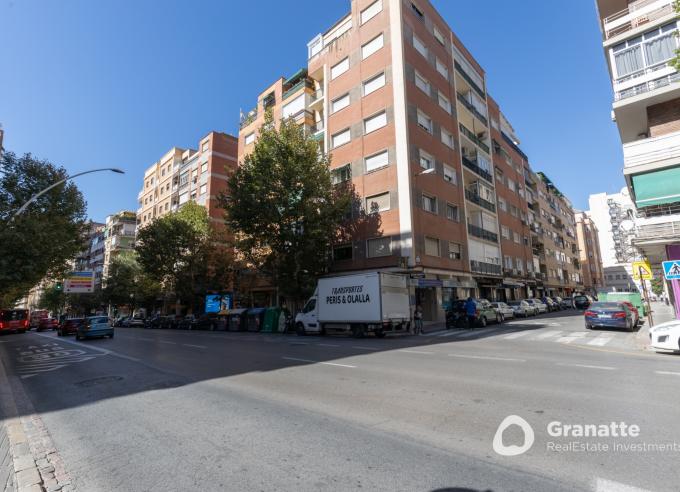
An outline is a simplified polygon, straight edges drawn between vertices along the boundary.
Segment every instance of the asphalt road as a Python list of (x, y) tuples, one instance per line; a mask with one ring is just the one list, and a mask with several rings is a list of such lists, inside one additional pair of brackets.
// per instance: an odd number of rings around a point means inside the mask
[[(0, 355), (14, 389), (28, 398), (20, 407), (26, 413), (35, 411), (42, 419), (78, 491), (290, 490), (527, 491), (589, 490), (605, 491), (678, 490), (680, 481), (680, 357), (644, 353), (635, 349), (635, 334), (619, 332), (585, 332), (580, 315), (559, 313), (470, 331), (440, 332), (418, 337), (385, 338), (308, 337), (239, 333), (217, 333), (117, 328), (115, 339), (78, 342), (49, 333), (1, 336)], [(509, 415), (521, 416), (533, 428), (534, 446), (519, 456), (500, 456), (491, 445), (499, 425)], [(639, 426), (638, 437), (568, 437), (549, 435), (550, 422), (573, 425), (621, 423)], [(516, 425), (503, 433), (503, 445), (523, 445), (523, 434)], [(631, 444), (648, 446), (671, 445), (671, 450), (631, 450)], [(571, 442), (589, 443), (590, 451), (568, 448)]]

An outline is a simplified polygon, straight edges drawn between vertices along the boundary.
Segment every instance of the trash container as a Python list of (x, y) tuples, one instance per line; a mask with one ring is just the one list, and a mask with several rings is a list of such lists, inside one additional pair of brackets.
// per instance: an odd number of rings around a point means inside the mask
[(247, 311), (246, 316), (246, 326), (247, 331), (252, 332), (259, 332), (262, 328), (266, 311), (266, 308), (252, 308)]
[(285, 312), (282, 308), (278, 307), (271, 307), (266, 309), (262, 331), (270, 333), (284, 333), (285, 329), (286, 317)]
[(247, 309), (234, 309), (229, 311), (227, 327), (229, 331), (246, 331), (246, 317)]

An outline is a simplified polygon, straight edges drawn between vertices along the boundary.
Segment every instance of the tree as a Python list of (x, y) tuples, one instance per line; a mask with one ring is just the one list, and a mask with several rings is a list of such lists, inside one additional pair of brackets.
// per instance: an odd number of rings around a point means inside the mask
[(664, 280), (660, 278), (654, 277), (651, 281), (651, 289), (654, 294), (658, 296), (664, 291)]
[(133, 303), (138, 306), (145, 307), (152, 307), (159, 295), (161, 290), (159, 284), (151, 279), (143, 270), (139, 263), (137, 253), (133, 251), (122, 251), (111, 260), (108, 276), (105, 281), (106, 285), (103, 290), (102, 297), (104, 302), (114, 305), (125, 305)]
[(238, 252), (249, 266), (270, 277), (280, 293), (298, 299), (306, 297), (313, 289), (317, 277), (327, 271), (330, 261), (332, 243), (350, 207), (350, 194), (346, 187), (333, 187), (329, 166), (329, 156), (320, 153), (318, 143), (305, 135), (303, 129), (291, 119), (282, 121), (277, 129), (269, 113), (252, 152), (229, 179), (228, 193), (224, 193), (218, 198), (220, 205), (225, 211), (226, 222), (235, 236), (234, 243)]
[(29, 153), (20, 158), (11, 152), (4, 152), (0, 157), (0, 252), (0, 305), (11, 305), (45, 277), (51, 276), (56, 277), (67, 269), (68, 260), (74, 258), (84, 247), (85, 202), (81, 193), (73, 183), (64, 183), (39, 198), (20, 216), (13, 218), (13, 214), (35, 194), (67, 176), (66, 170), (45, 160), (36, 160)]
[[(680, 49), (675, 50), (675, 57), (669, 62), (671, 66), (675, 68), (676, 70), (680, 71)], [(675, 0), (673, 6), (677, 15), (677, 18), (680, 18), (680, 0)], [(675, 35), (680, 37), (680, 32), (676, 30)]]
[(174, 292), (178, 300), (187, 301), (195, 309), (200, 302), (200, 296), (213, 286), (218, 275), (222, 273), (222, 269), (215, 269), (212, 259), (222, 250), (215, 244), (217, 240), (205, 208), (192, 201), (187, 203), (178, 211), (159, 218), (138, 232), (136, 249), (139, 263), (144, 271), (150, 278), (163, 285), (166, 292)]
[(67, 301), (66, 294), (61, 290), (56, 288), (56, 285), (52, 284), (44, 289), (39, 301), (39, 308), (47, 309), (54, 314), (60, 313), (64, 308)]

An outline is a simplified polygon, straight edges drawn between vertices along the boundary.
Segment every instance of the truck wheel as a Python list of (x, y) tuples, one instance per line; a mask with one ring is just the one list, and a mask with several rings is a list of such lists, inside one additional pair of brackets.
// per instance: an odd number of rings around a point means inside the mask
[(355, 338), (363, 338), (365, 334), (365, 329), (364, 325), (353, 325), (352, 329), (352, 333)]
[(303, 323), (299, 322), (296, 325), (296, 334), (299, 336), (305, 336), (306, 334), (306, 332)]
[(387, 335), (386, 334), (383, 329), (378, 329), (374, 331), (376, 338), (383, 338)]

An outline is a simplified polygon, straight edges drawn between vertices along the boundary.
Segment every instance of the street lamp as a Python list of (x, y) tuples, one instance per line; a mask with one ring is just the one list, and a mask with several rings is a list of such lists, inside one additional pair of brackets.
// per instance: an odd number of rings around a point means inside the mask
[(122, 170), (117, 168), (102, 168), (81, 172), (67, 177), (49, 186), (43, 190), (33, 196), (13, 215), (12, 219), (18, 216), (26, 210), (28, 206), (38, 198), (47, 192), (59, 185), (69, 180), (82, 175), (97, 172), (106, 171), (110, 171), (121, 174), (126, 173)]

